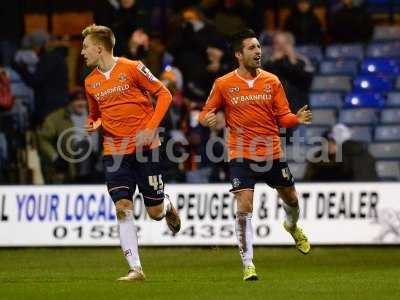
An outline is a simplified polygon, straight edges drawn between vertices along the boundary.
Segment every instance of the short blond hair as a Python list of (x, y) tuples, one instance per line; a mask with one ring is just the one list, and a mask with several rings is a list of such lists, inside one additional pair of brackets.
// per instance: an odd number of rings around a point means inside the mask
[(113, 49), (115, 45), (115, 38), (114, 34), (111, 29), (105, 26), (98, 25), (94, 24), (92, 24), (84, 29), (82, 32), (82, 36), (85, 37), (90, 36), (90, 37), (94, 42), (99, 43), (104, 46), (106, 50), (111, 52)]

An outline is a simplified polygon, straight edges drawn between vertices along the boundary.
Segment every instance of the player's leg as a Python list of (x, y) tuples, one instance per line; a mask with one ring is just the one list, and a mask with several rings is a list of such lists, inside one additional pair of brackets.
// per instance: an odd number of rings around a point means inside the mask
[[(142, 269), (138, 251), (137, 228), (134, 223), (133, 216), (133, 204), (132, 197), (136, 188), (130, 166), (129, 156), (119, 159), (114, 160), (112, 156), (104, 156), (104, 164), (108, 191), (115, 205), (120, 237), (120, 244), (124, 255), (130, 268), (128, 275), (119, 278), (120, 281), (131, 281), (144, 280), (145, 278)], [(115, 166), (115, 162), (120, 162), (120, 166)]]
[(168, 195), (164, 194), (164, 185), (161, 168), (157, 156), (153, 157), (152, 151), (143, 152), (143, 156), (148, 159), (142, 162), (137, 158), (136, 165), (136, 176), (139, 189), (143, 196), (146, 209), (150, 217), (154, 220), (159, 221), (165, 218), (168, 226), (173, 233), (179, 232), (181, 225), (180, 217), (176, 209), (173, 205)]
[(254, 187), (255, 183), (252, 179), (251, 173), (248, 167), (248, 162), (239, 162), (234, 160), (230, 162), (230, 177), (233, 188), (231, 190), (234, 195), (236, 203), (236, 210), (235, 229), (239, 250), (239, 251), (244, 269), (243, 273), (244, 273), (243, 279), (247, 281), (250, 280), (257, 280), (258, 278), (253, 261), (253, 234), (252, 221), (253, 201)]
[(303, 254), (308, 254), (311, 248), (308, 239), (301, 228), (298, 226), (297, 222), (299, 218), (299, 207), (297, 193), (294, 186), (290, 187), (281, 187), (277, 188), (278, 193), (280, 197), (283, 201), (283, 207), (285, 211), (285, 217), (284, 226), (285, 230), (289, 232), (292, 236), (296, 244), (296, 248)]
[(282, 162), (278, 160), (274, 160), (271, 170), (266, 175), (266, 182), (272, 187), (276, 189), (280, 197), (283, 201), (283, 206), (285, 213), (284, 227), (292, 236), (296, 243), (296, 248), (305, 255), (310, 251), (310, 245), (307, 238), (300, 227), (296, 224), (299, 218), (299, 210), (298, 196), (294, 184), (294, 179), (286, 162)]

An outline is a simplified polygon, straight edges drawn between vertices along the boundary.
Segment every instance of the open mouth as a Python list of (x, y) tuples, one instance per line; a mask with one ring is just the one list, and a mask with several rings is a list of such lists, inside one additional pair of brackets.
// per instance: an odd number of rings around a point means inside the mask
[(258, 55), (254, 57), (254, 61), (258, 63), (262, 62), (261, 61), (261, 55)]

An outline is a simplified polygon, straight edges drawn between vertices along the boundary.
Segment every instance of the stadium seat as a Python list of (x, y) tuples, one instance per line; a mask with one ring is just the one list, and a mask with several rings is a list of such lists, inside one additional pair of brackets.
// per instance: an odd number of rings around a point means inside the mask
[(381, 180), (392, 180), (399, 181), (400, 179), (400, 162), (398, 161), (377, 161), (376, 164), (376, 168), (378, 176)]
[(323, 56), (322, 50), (320, 46), (314, 45), (304, 45), (302, 46), (297, 46), (296, 49), (299, 53), (305, 56), (311, 60), (315, 62), (318, 62), (322, 60)]
[(326, 132), (330, 130), (330, 126), (307, 126), (305, 130), (305, 140), (307, 144), (311, 144), (315, 142), (316, 142), (318, 137), (322, 137), (322, 135)]
[(399, 64), (396, 60), (387, 58), (368, 58), (363, 61), (361, 67), (361, 72), (364, 74), (377, 74), (389, 76), (398, 75), (400, 74), (400, 68)]
[(380, 94), (376, 93), (375, 94), (369, 93), (350, 93), (345, 96), (345, 99), (343, 105), (344, 108), (381, 108), (385, 105), (385, 101), (384, 99)]
[(380, 122), (386, 124), (396, 123), (400, 123), (400, 109), (398, 108), (390, 108), (388, 109), (383, 109), (381, 112)]
[(360, 60), (363, 58), (364, 54), (363, 46), (360, 44), (333, 44), (335, 45), (331, 45), (326, 48), (326, 57), (332, 59), (356, 59)]
[(336, 92), (347, 92), (351, 90), (351, 81), (350, 77), (346, 76), (315, 76), (313, 79), (311, 90), (313, 91)]
[(389, 78), (380, 77), (371, 75), (359, 75), (361, 76), (357, 76), (354, 80), (354, 91), (357, 92), (378, 92), (382, 93), (390, 91), (392, 88), (392, 80)]
[(340, 108), (342, 105), (342, 95), (339, 93), (327, 92), (323, 92), (321, 93), (311, 93), (310, 96), (310, 105), (312, 109), (319, 108)]
[(369, 145), (369, 150), (372, 155), (377, 159), (400, 159), (400, 144), (399, 142), (393, 143), (387, 142), (389, 143), (373, 143)]
[(389, 92), (387, 96), (386, 106), (389, 107), (400, 107), (400, 92)]
[(345, 75), (354, 76), (357, 72), (358, 66), (358, 62), (354, 60), (337, 60), (335, 61), (330, 60), (326, 61), (321, 61), (319, 70), (322, 75)]
[(289, 163), (289, 168), (295, 180), (298, 181), (302, 180), (304, 177), (307, 165), (306, 163)]
[(353, 140), (369, 142), (373, 141), (372, 140), (372, 129), (368, 126), (353, 126), (355, 127), (350, 127), (352, 135), (351, 136)]
[(390, 126), (386, 125), (376, 127), (374, 137), (375, 137), (375, 141), (400, 141), (400, 125), (394, 125)]
[[(374, 40), (400, 40), (400, 27), (398, 26), (377, 26), (374, 28), (373, 39)], [(390, 0), (380, 0), (386, 2), (390, 2)], [(375, 1), (379, 1), (379, 0), (372, 0)]]
[(331, 126), (337, 123), (336, 120), (336, 110), (334, 109), (314, 109), (312, 112), (313, 116), (312, 118), (313, 125)]
[(396, 85), (395, 83), (395, 88), (398, 90), (400, 90), (400, 75), (398, 78), (397, 76)]
[(400, 55), (400, 42), (394, 42), (384, 43), (380, 42), (376, 43), (376, 42), (368, 45), (366, 53), (366, 56), (373, 57), (399, 57)]
[(376, 124), (378, 120), (377, 111), (377, 110), (369, 108), (362, 108), (358, 109), (345, 109), (341, 110), (339, 117), (339, 122), (349, 125), (371, 125)]

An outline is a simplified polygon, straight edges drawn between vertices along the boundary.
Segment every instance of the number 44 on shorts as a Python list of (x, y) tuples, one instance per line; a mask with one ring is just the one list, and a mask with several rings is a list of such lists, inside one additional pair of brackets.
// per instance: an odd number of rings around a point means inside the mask
[(156, 175), (150, 176), (148, 177), (149, 183), (149, 185), (153, 187), (155, 191), (160, 190), (162, 190), (164, 185), (162, 179), (162, 175), (160, 174), (161, 175)]

